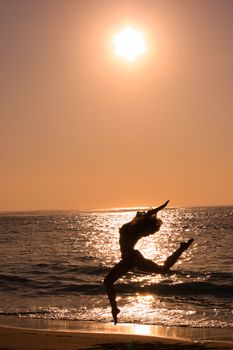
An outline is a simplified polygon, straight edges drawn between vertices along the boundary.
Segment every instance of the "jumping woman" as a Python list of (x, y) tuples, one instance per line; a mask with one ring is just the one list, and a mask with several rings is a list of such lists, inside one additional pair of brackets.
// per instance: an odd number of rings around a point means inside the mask
[(117, 306), (115, 289), (114, 288), (114, 283), (120, 278), (132, 269), (137, 268), (143, 271), (151, 273), (164, 274), (168, 273), (170, 269), (176, 262), (183, 252), (191, 245), (194, 240), (190, 239), (189, 241), (180, 243), (180, 247), (170, 256), (166, 260), (163, 265), (159, 265), (151, 260), (144, 258), (142, 254), (133, 248), (140, 238), (146, 237), (159, 231), (162, 221), (156, 216), (158, 211), (159, 211), (166, 207), (169, 201), (168, 201), (159, 207), (145, 212), (138, 212), (131, 222), (125, 224), (119, 229), (120, 237), (119, 241), (121, 253), (121, 259), (110, 272), (106, 277), (104, 281), (105, 286), (112, 310), (113, 321), (115, 325), (117, 322), (117, 316), (120, 312), (120, 310)]

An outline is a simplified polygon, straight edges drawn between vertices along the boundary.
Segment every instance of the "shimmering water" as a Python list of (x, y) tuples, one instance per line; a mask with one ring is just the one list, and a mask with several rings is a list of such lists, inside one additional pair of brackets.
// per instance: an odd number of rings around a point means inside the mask
[[(110, 308), (102, 281), (110, 269), (120, 258), (118, 229), (124, 223), (132, 219), (135, 213), (132, 209), (103, 212), (45, 212), (13, 214), (0, 214), (0, 318), (10, 317), (77, 320), (111, 322)], [(233, 207), (219, 207), (217, 208), (192, 208), (166, 209), (159, 215), (164, 223), (159, 232), (138, 242), (137, 247), (145, 257), (160, 263), (179, 246), (179, 242), (193, 237), (195, 242), (174, 267), (172, 272), (164, 276), (158, 275), (150, 275), (134, 270), (117, 282), (118, 303), (121, 310), (118, 321), (158, 325), (204, 327), (233, 327)]]

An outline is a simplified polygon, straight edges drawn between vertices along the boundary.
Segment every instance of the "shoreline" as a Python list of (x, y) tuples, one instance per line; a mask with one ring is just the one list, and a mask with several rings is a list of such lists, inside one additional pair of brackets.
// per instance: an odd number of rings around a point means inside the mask
[(193, 349), (197, 350), (212, 349), (224, 350), (229, 349), (233, 350), (233, 333), (232, 329), (219, 329), (156, 326), (135, 324), (120, 324), (116, 326), (109, 323), (101, 323), (89, 321), (73, 321), (30, 319), (25, 319), (9, 318), (4, 320), (0, 318), (0, 350), (27, 350), (31, 349), (40, 350), (48, 349), (55, 350), (70, 350), (85, 349), (89, 347), (93, 349), (107, 350), (108, 349), (117, 350), (118, 348), (127, 349), (127, 345), (131, 344), (131, 349), (145, 350), (149, 349), (162, 350), (189, 350)]
[(150, 336), (123, 334), (100, 333), (90, 332), (73, 332), (63, 331), (41, 330), (17, 328), (0, 326), (0, 350), (50, 350), (75, 350), (79, 349), (108, 350), (130, 349), (141, 350), (222, 350), (233, 350), (233, 343), (223, 342), (200, 342), (184, 341), (176, 339), (166, 338), (162, 338)]

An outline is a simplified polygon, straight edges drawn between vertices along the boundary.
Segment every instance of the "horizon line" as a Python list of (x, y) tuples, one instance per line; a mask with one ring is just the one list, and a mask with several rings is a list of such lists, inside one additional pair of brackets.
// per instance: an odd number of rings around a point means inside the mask
[[(99, 212), (106, 212), (106, 211), (110, 212), (127, 211), (149, 210), (154, 207), (152, 206), (137, 206), (133, 207), (116, 207), (106, 208), (84, 209), (71, 208), (55, 209), (0, 209), (0, 214), (9, 213), (29, 213), (42, 212), (40, 213), (47, 212)], [(189, 208), (206, 208), (227, 207), (233, 207), (233, 204), (222, 204), (216, 205), (207, 204), (205, 205), (189, 205), (185, 206), (179, 205), (170, 206), (164, 209), (170, 209)]]

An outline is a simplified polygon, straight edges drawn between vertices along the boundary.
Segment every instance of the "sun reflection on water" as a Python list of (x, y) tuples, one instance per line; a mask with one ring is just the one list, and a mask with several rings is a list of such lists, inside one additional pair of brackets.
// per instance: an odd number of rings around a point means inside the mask
[[(100, 213), (82, 217), (79, 215), (79, 223), (80, 229), (73, 246), (74, 252), (83, 253), (83, 255), (91, 257), (98, 261), (102, 261), (106, 266), (110, 267), (120, 260), (119, 233), (119, 228), (125, 223), (131, 220), (134, 216), (136, 212), (128, 212), (110, 213)], [(178, 248), (180, 242), (186, 240), (187, 232), (184, 232), (177, 222), (179, 220), (177, 210), (175, 211), (169, 210), (169, 212), (165, 210), (159, 215), (164, 223), (161, 228), (156, 234), (142, 239), (136, 244), (135, 249), (138, 249), (147, 259), (151, 259), (161, 265), (171, 253)], [(190, 251), (184, 253), (182, 260), (178, 260), (177, 267), (183, 259), (188, 260), (190, 256)]]

